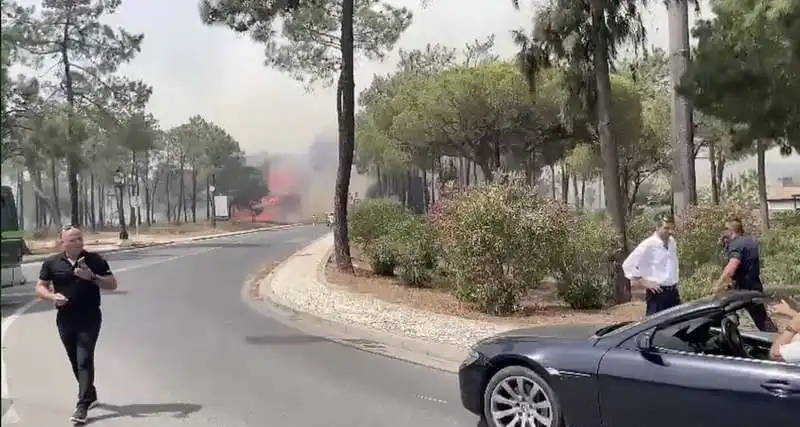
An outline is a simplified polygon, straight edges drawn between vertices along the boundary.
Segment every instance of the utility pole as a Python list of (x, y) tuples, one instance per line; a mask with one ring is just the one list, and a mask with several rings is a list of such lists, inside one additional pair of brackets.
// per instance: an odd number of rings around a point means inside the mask
[(690, 62), (689, 27), (688, 12), (688, 0), (667, 0), (670, 62), (671, 66), (672, 97), (671, 112), (671, 126), (673, 173), (672, 185), (675, 210), (675, 214), (680, 214), (688, 207), (696, 204), (697, 197), (696, 186), (694, 156), (694, 145), (693, 106), (689, 99), (679, 94), (676, 89), (688, 69)]

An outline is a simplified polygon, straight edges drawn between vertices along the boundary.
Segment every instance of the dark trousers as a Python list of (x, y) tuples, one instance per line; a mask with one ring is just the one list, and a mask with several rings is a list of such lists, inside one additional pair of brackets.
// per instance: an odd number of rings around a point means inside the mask
[(60, 337), (68, 356), (74, 376), (78, 382), (78, 405), (89, 405), (98, 398), (94, 383), (95, 370), (94, 365), (94, 353), (102, 322), (99, 314), (95, 317), (78, 319), (61, 316), (57, 317), (57, 324)]
[(661, 292), (656, 293), (649, 290), (646, 291), (645, 302), (646, 300), (646, 315), (651, 315), (681, 304), (680, 297), (677, 285), (673, 286), (667, 286), (661, 287)]
[(746, 309), (753, 321), (756, 326), (760, 331), (767, 332), (778, 332), (778, 328), (774, 323), (769, 316), (765, 306), (762, 304), (758, 304), (747, 307)]

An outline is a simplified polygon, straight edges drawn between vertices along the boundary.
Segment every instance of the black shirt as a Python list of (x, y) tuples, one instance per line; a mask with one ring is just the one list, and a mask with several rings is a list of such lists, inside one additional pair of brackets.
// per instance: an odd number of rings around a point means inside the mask
[[(98, 285), (90, 281), (79, 278), (74, 273), (75, 266), (64, 253), (49, 256), (43, 263), (39, 276), (39, 280), (51, 282), (55, 293), (59, 293), (65, 296), (68, 300), (67, 304), (58, 308), (59, 317), (66, 316), (70, 318), (88, 318), (99, 314), (100, 302), (100, 290)], [(100, 254), (84, 251), (78, 256), (84, 259), (87, 267), (97, 275), (104, 276), (112, 274), (109, 264)]]
[(755, 239), (749, 236), (737, 236), (729, 241), (726, 248), (727, 250), (728, 259), (735, 258), (740, 260), (740, 264), (734, 273), (732, 279), (735, 290), (736, 289), (752, 290), (763, 291), (763, 286), (760, 277), (760, 265), (759, 246)]

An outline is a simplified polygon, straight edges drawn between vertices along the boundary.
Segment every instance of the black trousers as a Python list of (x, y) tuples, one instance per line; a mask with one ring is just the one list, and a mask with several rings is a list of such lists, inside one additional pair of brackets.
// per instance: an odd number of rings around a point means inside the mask
[(681, 304), (680, 295), (676, 284), (675, 286), (667, 286), (661, 287), (661, 292), (656, 293), (649, 290), (646, 291), (645, 299), (646, 303), (646, 315), (651, 315)]
[(766, 332), (778, 332), (778, 328), (774, 323), (769, 316), (765, 306), (762, 303), (757, 305), (749, 306), (746, 310), (752, 319), (757, 328), (761, 331)]
[(78, 405), (88, 405), (97, 399), (97, 392), (94, 385), (95, 370), (94, 365), (94, 354), (101, 327), (102, 320), (100, 314), (80, 318), (63, 315), (60, 312), (56, 320), (60, 337), (65, 349), (74, 375), (78, 383)]

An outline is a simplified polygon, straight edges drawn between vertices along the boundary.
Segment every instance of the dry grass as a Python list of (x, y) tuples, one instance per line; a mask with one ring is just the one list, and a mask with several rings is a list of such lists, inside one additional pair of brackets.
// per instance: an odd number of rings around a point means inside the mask
[(356, 275), (340, 272), (332, 262), (326, 266), (326, 277), (329, 283), (342, 287), (352, 292), (371, 295), (384, 301), (403, 305), (426, 311), (484, 321), (507, 323), (523, 326), (566, 323), (585, 324), (607, 323), (640, 319), (644, 312), (644, 305), (640, 297), (629, 303), (602, 310), (574, 310), (555, 297), (554, 289), (541, 289), (530, 293), (526, 299), (521, 313), (507, 317), (492, 316), (479, 312), (470, 304), (460, 301), (445, 289), (439, 288), (411, 288), (399, 284), (396, 278), (376, 276), (369, 270), (368, 263), (361, 252), (354, 248), (352, 252)]

